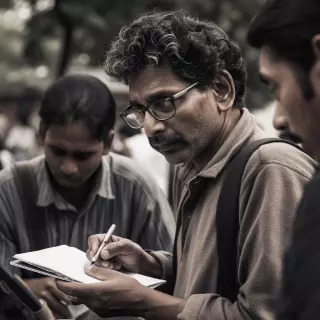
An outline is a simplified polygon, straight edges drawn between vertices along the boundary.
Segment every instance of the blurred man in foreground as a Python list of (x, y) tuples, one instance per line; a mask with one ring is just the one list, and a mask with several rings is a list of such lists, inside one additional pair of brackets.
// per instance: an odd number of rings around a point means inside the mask
[[(254, 46), (260, 49), (260, 75), (274, 93), (278, 102), (277, 106), (278, 112), (275, 116), (275, 123), (281, 113), (282, 120), (293, 134), (299, 137), (304, 148), (319, 162), (320, 158), (320, 58), (320, 4), (318, 0), (268, 0), (261, 9), (251, 24), (248, 35), (249, 42)], [(285, 264), (283, 296), (281, 302), (279, 313), (279, 320), (313, 320), (319, 318), (320, 310), (320, 205), (319, 197), (320, 193), (320, 175), (318, 169), (313, 180), (306, 188), (303, 198), (297, 212), (292, 241)]]
[[(173, 276), (173, 296), (143, 287), (134, 280), (115, 271), (97, 267), (86, 270), (90, 274), (106, 281), (93, 285), (58, 283), (59, 288), (68, 294), (77, 298), (102, 315), (115, 315), (120, 314), (137, 315), (147, 319), (216, 319), (253, 319), (273, 320), (281, 275), (282, 254), (289, 238), (293, 215), (305, 184), (313, 175), (313, 163), (309, 157), (296, 148), (280, 141), (261, 146), (251, 156), (246, 165), (240, 184), (238, 208), (230, 213), (240, 224), (234, 245), (236, 265), (234, 274), (229, 274), (226, 282), (220, 282), (222, 271), (217, 269), (222, 257), (218, 252), (218, 234), (226, 234), (226, 229), (217, 228), (216, 210), (223, 182), (229, 170), (232, 159), (249, 146), (267, 137), (245, 107), (246, 69), (239, 49), (215, 23), (198, 20), (180, 12), (145, 15), (121, 31), (107, 55), (106, 66), (107, 73), (129, 84), (131, 105), (120, 114), (128, 125), (137, 128), (144, 127), (151, 146), (165, 156), (170, 163), (177, 165), (174, 180), (174, 208), (178, 216), (178, 225), (173, 262), (158, 252), (144, 252), (141, 247), (129, 240), (120, 238), (106, 246), (101, 257), (109, 262), (109, 269), (121, 266), (129, 271), (142, 272), (144, 267), (148, 275), (169, 279)], [(230, 279), (235, 280), (238, 286), (231, 296), (223, 294), (221, 288), (225, 287)], [(89, 250), (95, 252), (102, 236), (94, 236), (89, 241)], [(150, 256), (158, 258), (150, 264)]]

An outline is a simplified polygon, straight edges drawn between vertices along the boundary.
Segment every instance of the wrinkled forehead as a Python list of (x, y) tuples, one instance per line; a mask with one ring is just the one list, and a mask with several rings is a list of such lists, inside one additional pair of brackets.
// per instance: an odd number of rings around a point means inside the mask
[(128, 79), (129, 93), (130, 101), (139, 103), (143, 104), (147, 102), (152, 95), (159, 93), (164, 93), (173, 94), (183, 89), (190, 84), (177, 76), (173, 71), (169, 65), (165, 64), (156, 67), (151, 65), (147, 66), (138, 73), (132, 76)]

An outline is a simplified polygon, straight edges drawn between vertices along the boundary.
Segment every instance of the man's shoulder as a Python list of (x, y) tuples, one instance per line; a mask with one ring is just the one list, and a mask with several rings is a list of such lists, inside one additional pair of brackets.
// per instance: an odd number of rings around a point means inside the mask
[(299, 148), (292, 145), (284, 141), (280, 141), (262, 145), (254, 152), (247, 165), (249, 169), (252, 168), (252, 170), (261, 170), (267, 166), (276, 170), (286, 169), (292, 170), (308, 179), (311, 179), (315, 171), (316, 164), (314, 160)]
[[(14, 165), (10, 166), (12, 167), (6, 168), (0, 171), (0, 188), (2, 189), (14, 184), (14, 170), (15, 166)], [(44, 160), (44, 156), (40, 156), (29, 160), (18, 162), (19, 163), (23, 164), (30, 167), (33, 171), (37, 171), (37, 168), (41, 166), (43, 164)]]
[[(124, 156), (113, 153), (109, 153), (110, 161), (110, 169), (115, 179), (120, 179), (126, 183), (130, 184), (134, 184), (152, 192), (157, 192), (157, 188), (156, 183), (149, 173), (140, 166), (136, 162), (129, 158)], [(108, 161), (108, 157), (104, 157), (103, 161)]]
[(320, 168), (318, 168), (315, 173), (312, 179), (307, 185), (305, 189), (305, 193), (304, 198), (309, 198), (316, 199), (316, 200), (320, 206), (319, 194), (320, 196)]

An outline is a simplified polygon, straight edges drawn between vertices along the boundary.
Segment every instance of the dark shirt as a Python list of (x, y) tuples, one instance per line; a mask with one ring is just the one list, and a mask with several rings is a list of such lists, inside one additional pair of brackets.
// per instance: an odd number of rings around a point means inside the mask
[(306, 186), (303, 197), (297, 212), (294, 227), (292, 241), (287, 253), (284, 266), (283, 290), (277, 320), (315, 320), (320, 318), (320, 170), (318, 169), (312, 181)]

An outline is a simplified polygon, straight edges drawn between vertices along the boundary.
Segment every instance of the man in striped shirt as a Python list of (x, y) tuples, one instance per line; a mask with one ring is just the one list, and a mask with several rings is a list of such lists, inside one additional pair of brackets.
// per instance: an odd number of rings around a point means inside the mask
[[(171, 251), (175, 224), (171, 210), (164, 194), (151, 179), (137, 169), (128, 158), (109, 153), (112, 141), (115, 118), (115, 103), (109, 89), (99, 80), (91, 76), (75, 75), (62, 78), (50, 87), (46, 92), (39, 112), (41, 120), (40, 135), (43, 142), (45, 155), (26, 162), (23, 166), (31, 172), (30, 187), (19, 193), (19, 173), (17, 169), (4, 170), (0, 175), (0, 264), (9, 269), (10, 258), (16, 253), (37, 250), (48, 247), (64, 244), (86, 250), (88, 237), (93, 234), (104, 233), (113, 222), (117, 227), (117, 235), (131, 239), (147, 249)], [(15, 273), (22, 272), (21, 276), (37, 296), (45, 300), (58, 318), (68, 318), (68, 310), (64, 303), (70, 303), (70, 298), (57, 288), (52, 278), (36, 278), (35, 274), (15, 269)], [(23, 200), (29, 192), (34, 181), (37, 191), (32, 209), (26, 210), (28, 200)], [(7, 304), (3, 302), (8, 299), (2, 298), (2, 308)]]

